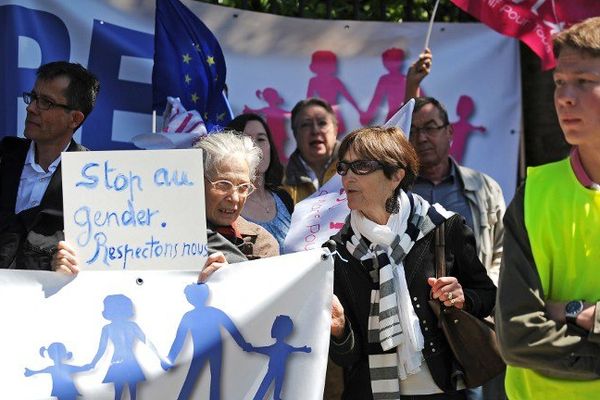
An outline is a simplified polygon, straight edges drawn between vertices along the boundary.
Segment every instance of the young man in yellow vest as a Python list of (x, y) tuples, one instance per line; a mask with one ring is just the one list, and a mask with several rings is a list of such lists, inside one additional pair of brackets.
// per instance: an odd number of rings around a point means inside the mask
[(597, 399), (600, 395), (600, 136), (600, 16), (573, 26), (555, 37), (554, 43), (557, 66), (554, 72), (555, 90), (554, 101), (560, 123), (566, 139), (573, 147), (569, 157), (561, 161), (529, 169), (525, 185), (519, 189), (505, 215), (504, 252), (500, 275), (496, 311), (496, 326), (503, 356), (508, 364), (505, 385), (509, 399)]

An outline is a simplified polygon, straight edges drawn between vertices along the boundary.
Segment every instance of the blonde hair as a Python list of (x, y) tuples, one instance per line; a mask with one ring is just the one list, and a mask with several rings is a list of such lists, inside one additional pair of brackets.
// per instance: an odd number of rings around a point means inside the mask
[(576, 24), (554, 36), (553, 40), (555, 57), (558, 57), (561, 51), (566, 47), (585, 53), (593, 57), (600, 57), (600, 17), (593, 17)]

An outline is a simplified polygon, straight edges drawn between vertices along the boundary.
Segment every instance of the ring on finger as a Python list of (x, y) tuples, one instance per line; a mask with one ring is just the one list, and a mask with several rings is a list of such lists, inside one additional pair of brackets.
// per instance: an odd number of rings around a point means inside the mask
[(453, 299), (450, 299), (450, 302), (453, 306), (456, 302), (456, 299), (455, 298), (451, 298)]
[(453, 298), (453, 294), (452, 292), (448, 292), (447, 294), (447, 298), (448, 300), (452, 300)]

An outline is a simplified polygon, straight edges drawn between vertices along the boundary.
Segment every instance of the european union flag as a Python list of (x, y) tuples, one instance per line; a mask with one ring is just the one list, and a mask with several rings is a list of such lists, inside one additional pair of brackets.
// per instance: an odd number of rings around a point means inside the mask
[(217, 40), (210, 30), (185, 6), (178, 0), (157, 0), (156, 5), (154, 66), (152, 78), (153, 84), (153, 108), (160, 111), (165, 108), (167, 96), (180, 97), (183, 106), (188, 110), (196, 109), (202, 116), (209, 131), (218, 126), (224, 126), (232, 119), (231, 110), (223, 91), (226, 78), (226, 68), (224, 56)]

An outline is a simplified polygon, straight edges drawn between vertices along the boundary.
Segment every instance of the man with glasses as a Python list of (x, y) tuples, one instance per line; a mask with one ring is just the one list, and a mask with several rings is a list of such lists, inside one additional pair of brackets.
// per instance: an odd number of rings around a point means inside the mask
[(27, 106), (24, 134), (25, 138), (5, 137), (0, 144), (0, 268), (37, 269), (51, 270), (51, 258), (57, 243), (63, 236), (63, 210), (60, 165), (60, 156), (62, 151), (79, 151), (86, 150), (72, 139), (74, 133), (93, 109), (100, 84), (96, 77), (79, 64), (59, 61), (42, 65), (37, 71), (37, 79), (31, 91), (23, 93), (23, 99)]
[[(447, 111), (439, 101), (431, 97), (417, 97), (413, 111), (410, 140), (417, 152), (420, 162), (420, 170), (412, 190), (431, 203), (439, 203), (447, 209), (462, 215), (474, 232), (479, 259), (485, 267), (490, 278), (497, 286), (503, 249), (504, 228), (502, 219), (505, 211), (505, 204), (502, 191), (497, 182), (487, 175), (460, 165), (449, 155), (453, 134), (453, 128), (449, 121)], [(484, 385), (482, 389), (471, 389), (467, 394), (468, 399), (497, 399), (504, 398), (503, 379), (502, 375)]]
[(447, 112), (440, 102), (430, 97), (418, 97), (415, 103), (410, 134), (410, 142), (416, 149), (420, 162), (419, 173), (412, 190), (431, 203), (439, 203), (447, 209), (462, 215), (475, 234), (478, 255), (492, 280), (497, 284), (502, 253), (502, 244), (504, 232), (502, 219), (505, 209), (503, 194), (497, 182), (485, 174), (459, 165), (449, 154), (453, 133), (453, 129), (449, 121)]

